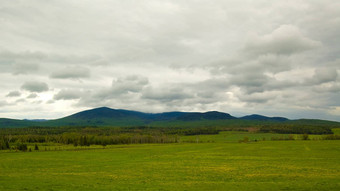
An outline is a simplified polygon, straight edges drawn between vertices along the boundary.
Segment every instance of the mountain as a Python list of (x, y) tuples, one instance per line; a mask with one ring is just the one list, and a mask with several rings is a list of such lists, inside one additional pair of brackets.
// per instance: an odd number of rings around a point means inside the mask
[(26, 120), (9, 119), (7, 118), (0, 118), (0, 128), (9, 127), (9, 128), (14, 127), (24, 127), (35, 126), (35, 123), (37, 122)]
[(251, 114), (253, 115), (248, 115), (240, 118), (240, 119), (251, 120), (269, 121), (288, 121), (289, 119), (282, 117), (269, 117), (261, 115), (255, 114)]
[(42, 121), (48, 121), (45, 119), (25, 119), (23, 120), (32, 121), (39, 121), (37, 122)]
[(65, 125), (80, 125), (84, 124), (88, 125), (121, 126), (137, 126), (146, 125), (155, 122), (181, 121), (190, 121), (211, 120), (215, 120), (236, 119), (233, 117), (230, 114), (214, 111), (202, 113), (198, 112), (176, 112), (154, 113), (146, 113), (135, 111), (126, 110), (118, 109), (113, 109), (105, 107), (98, 108), (84, 111), (53, 121), (60, 124)]
[(232, 119), (237, 119), (229, 114), (215, 111), (212, 111), (203, 113), (195, 112), (185, 113), (185, 114), (178, 117), (176, 118), (179, 120), (187, 121), (204, 120), (217, 120)]
[(333, 127), (340, 127), (340, 123), (323, 120), (311, 120), (307, 119), (295, 120), (291, 120), (281, 117), (269, 117), (255, 114), (237, 118), (226, 113), (216, 111), (202, 112), (180, 112), (150, 113), (146, 113), (135, 111), (119, 109), (113, 109), (106, 107), (97, 108), (83, 111), (59, 119), (51, 120), (18, 120), (14, 119), (0, 118), (0, 128), (25, 127), (29, 127), (33, 126), (40, 127), (50, 127), (73, 126), (77, 126), (118, 127), (146, 126), (159, 127), (246, 127), (277, 123), (283, 123), (293, 125), (314, 125), (319, 124), (323, 126), (331, 125)]

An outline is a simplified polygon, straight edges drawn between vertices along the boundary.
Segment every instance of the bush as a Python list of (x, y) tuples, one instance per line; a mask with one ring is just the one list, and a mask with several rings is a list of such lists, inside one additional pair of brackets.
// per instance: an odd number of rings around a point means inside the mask
[(245, 143), (249, 142), (249, 136), (248, 138), (247, 136), (242, 139), (244, 140), (239, 140), (240, 144), (241, 142)]
[(302, 136), (302, 140), (309, 140), (309, 135), (307, 134), (303, 134)]
[(333, 135), (327, 135), (321, 138), (324, 140), (340, 140), (340, 135), (336, 135), (332, 134)]
[(22, 143), (18, 143), (16, 149), (22, 151), (27, 151), (28, 147), (27, 149), (27, 144)]
[(266, 125), (261, 127), (259, 131), (259, 132), (268, 133), (290, 134), (333, 134), (333, 133), (330, 127), (321, 126), (303, 125), (298, 125), (298, 126), (286, 124), (276, 124), (274, 125)]
[(5, 150), (10, 149), (10, 147), (8, 141), (2, 140), (0, 140), (0, 150)]

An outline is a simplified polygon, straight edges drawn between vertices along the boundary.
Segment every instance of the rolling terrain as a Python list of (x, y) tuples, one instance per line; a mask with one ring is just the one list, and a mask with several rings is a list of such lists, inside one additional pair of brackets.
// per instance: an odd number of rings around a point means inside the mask
[(196, 190), (247, 190), (251, 191), (278, 190), (315, 190), (334, 191), (339, 190), (340, 168), (339, 158), (340, 154), (340, 141), (262, 141), (245, 144), (236, 142), (226, 143), (197, 143), (125, 145), (112, 145), (105, 148), (92, 146), (88, 148), (74, 150), (58, 150), (66, 146), (47, 146), (52, 150), (44, 151), (42, 145), (40, 151), (24, 152), (13, 152), (1, 153), (0, 178), (0, 190)]
[(4, 118), (0, 118), (0, 128), (35, 127), (49, 127), (72, 126), (84, 126), (107, 127), (127, 127), (140, 126), (163, 127), (250, 127), (262, 125), (282, 124), (287, 125), (311, 126), (334, 127), (340, 127), (340, 122), (322, 120), (308, 119), (292, 120), (282, 117), (270, 117), (254, 114), (238, 118), (230, 115), (231, 114), (215, 111), (211, 111), (202, 113), (200, 112), (176, 112), (154, 113), (146, 113), (135, 111), (117, 109), (113, 109), (106, 107), (94, 108), (96, 109), (87, 110), (68, 116), (59, 119), (49, 120), (21, 120)]

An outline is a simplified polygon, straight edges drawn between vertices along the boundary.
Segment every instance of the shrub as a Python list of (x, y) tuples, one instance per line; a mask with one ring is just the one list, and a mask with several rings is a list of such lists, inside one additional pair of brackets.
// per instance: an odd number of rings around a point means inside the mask
[(22, 151), (27, 151), (28, 147), (27, 149), (27, 144), (23, 143), (18, 143), (16, 149)]
[(336, 135), (332, 134), (331, 135), (327, 135), (323, 137), (321, 137), (325, 140), (340, 140), (340, 135)]
[(302, 136), (302, 140), (309, 140), (309, 135), (307, 134), (303, 134)]
[(245, 143), (249, 142), (249, 137), (246, 136), (242, 139), (244, 140), (239, 140), (240, 144), (241, 142)]

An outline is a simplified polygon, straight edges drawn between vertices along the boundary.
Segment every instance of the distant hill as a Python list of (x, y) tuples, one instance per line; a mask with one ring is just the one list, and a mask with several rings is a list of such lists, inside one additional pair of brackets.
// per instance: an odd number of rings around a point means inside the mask
[(235, 119), (237, 118), (230, 115), (230, 114), (214, 111), (209, 111), (211, 112), (200, 113), (196, 112), (186, 113), (185, 114), (178, 117), (177, 116), (177, 120), (189, 121), (202, 120), (220, 120)]
[(155, 113), (146, 113), (135, 111), (126, 110), (118, 109), (113, 109), (105, 107), (98, 108), (84, 111), (69, 116), (64, 118), (58, 119), (50, 122), (50, 123), (66, 125), (82, 125), (107, 126), (140, 126), (149, 124), (153, 122), (161, 122), (165, 123), (171, 121), (191, 121), (210, 120), (237, 119), (229, 114), (214, 111), (202, 113), (198, 112), (177, 112)]
[(240, 119), (253, 120), (269, 121), (288, 121), (289, 119), (282, 117), (269, 117), (261, 115), (255, 114), (251, 114), (253, 115), (248, 115), (240, 118)]
[(35, 121), (25, 120), (10, 119), (6, 118), (0, 118), (0, 128), (2, 128), (9, 127), (7, 128), (16, 127), (24, 127), (35, 126), (36, 122)]
[(25, 127), (29, 127), (33, 126), (40, 127), (82, 126), (113, 127), (151, 126), (156, 127), (250, 127), (268, 124), (275, 124), (279, 123), (293, 125), (316, 125), (325, 126), (340, 127), (340, 122), (335, 122), (323, 120), (312, 120), (306, 119), (296, 120), (292, 120), (282, 117), (271, 117), (255, 114), (237, 118), (226, 113), (216, 111), (202, 112), (178, 112), (152, 113), (145, 113), (136, 111), (117, 109), (113, 109), (106, 107), (97, 108), (83, 111), (59, 119), (51, 120), (18, 120), (14, 119), (0, 118), (0, 128)]

